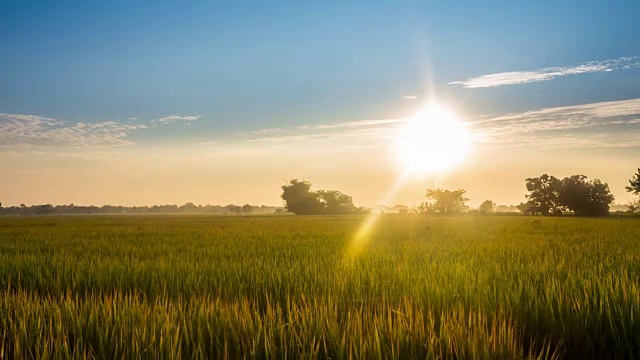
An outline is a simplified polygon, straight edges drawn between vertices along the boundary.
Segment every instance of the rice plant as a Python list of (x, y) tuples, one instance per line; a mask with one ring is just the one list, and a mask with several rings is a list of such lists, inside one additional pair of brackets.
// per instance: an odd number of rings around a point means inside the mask
[(138, 216), (0, 218), (0, 357), (9, 358), (150, 358), (329, 358), (333, 359), (406, 358), (449, 359), (483, 358), (524, 359), (571, 358), (640, 358), (640, 220), (631, 218), (598, 219), (511, 217), (431, 217), (407, 215), (389, 215), (380, 217), (355, 255), (349, 251), (364, 217), (280, 217)]

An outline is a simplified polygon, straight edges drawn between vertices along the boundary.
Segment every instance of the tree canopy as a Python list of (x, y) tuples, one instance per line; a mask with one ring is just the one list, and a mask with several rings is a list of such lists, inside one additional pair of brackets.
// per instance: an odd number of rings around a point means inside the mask
[(493, 213), (496, 205), (492, 200), (485, 200), (479, 207), (478, 209), (481, 214), (484, 214)]
[(322, 202), (324, 206), (323, 213), (328, 214), (346, 214), (354, 212), (356, 208), (353, 203), (351, 196), (346, 195), (339, 191), (335, 190), (320, 190), (316, 192), (318, 199)]
[(559, 214), (564, 210), (569, 210), (580, 216), (606, 216), (609, 212), (610, 206), (614, 199), (614, 197), (610, 192), (608, 184), (596, 179), (588, 181), (586, 175), (572, 175), (561, 180), (546, 174), (544, 174), (539, 177), (526, 179), (526, 185), (527, 189), (530, 193), (525, 196), (530, 200), (525, 204), (521, 204), (522, 212), (533, 214), (538, 213), (544, 215), (555, 214)]
[(247, 214), (251, 214), (253, 211), (253, 206), (249, 204), (246, 204), (242, 206), (242, 213)]
[(431, 213), (447, 215), (462, 213), (468, 209), (466, 203), (469, 199), (464, 197), (466, 191), (462, 189), (453, 190), (447, 190), (437, 188), (439, 189), (428, 189), (426, 195), (427, 198), (433, 201), (424, 203), (417, 209), (422, 213)]
[(636, 195), (640, 195), (640, 169), (639, 167), (637, 171), (634, 175), (629, 181), (630, 185), (625, 187), (626, 191), (627, 191)]
[(302, 181), (297, 179), (293, 179), (281, 187), (283, 191), (281, 197), (285, 203), (285, 208), (287, 211), (297, 215), (309, 215), (320, 214), (324, 208), (324, 204), (319, 199), (317, 194), (311, 191), (311, 184), (307, 181)]
[(281, 196), (285, 203), (285, 208), (287, 211), (297, 215), (318, 215), (322, 214), (329, 215), (337, 215), (353, 213), (357, 210), (353, 202), (351, 197), (337, 190), (320, 190), (316, 192), (311, 191), (311, 182), (294, 179), (282, 186), (283, 192)]
[(539, 177), (526, 179), (526, 187), (530, 194), (526, 195), (532, 208), (533, 208), (543, 215), (548, 215), (551, 213), (556, 213), (560, 211), (559, 199), (562, 182), (555, 177), (547, 174), (544, 174)]
[(638, 196), (638, 198), (630, 200), (628, 204), (629, 210), (632, 213), (636, 213), (640, 212), (640, 167), (637, 171), (629, 181), (629, 186), (625, 187), (626, 191)]
[(608, 184), (604, 183), (597, 179), (588, 182), (586, 175), (573, 175), (562, 180), (562, 187), (560, 193), (560, 204), (567, 209), (573, 211), (576, 215), (585, 216), (605, 216), (609, 213), (610, 205), (613, 201), (614, 197), (610, 192)]
[(535, 206), (531, 201), (525, 202), (527, 203), (522, 202), (518, 205), (516, 207), (518, 210), (524, 214), (532, 214), (536, 212), (535, 210)]

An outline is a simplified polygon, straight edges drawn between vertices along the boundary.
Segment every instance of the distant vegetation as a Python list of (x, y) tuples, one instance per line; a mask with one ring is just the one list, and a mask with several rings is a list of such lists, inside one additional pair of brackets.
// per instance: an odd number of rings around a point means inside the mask
[(468, 210), (466, 203), (469, 199), (463, 196), (466, 191), (462, 189), (455, 190), (429, 189), (426, 193), (426, 197), (432, 201), (422, 203), (417, 209), (419, 213), (428, 214), (453, 215), (462, 213)]
[(147, 206), (133, 207), (105, 205), (100, 207), (94, 206), (59, 205), (55, 206), (51, 204), (27, 206), (23, 204), (19, 206), (3, 207), (0, 203), (0, 215), (79, 215), (134, 214), (216, 214), (220, 215), (231, 214), (237, 215), (248, 214), (270, 214), (282, 212), (282, 207), (264, 206), (259, 206), (246, 204), (242, 206), (231, 204), (225, 206), (215, 205), (196, 205), (190, 202), (181, 206), (173, 205)]
[[(407, 207), (397, 206), (393, 208), (375, 208), (375, 212), (392, 212), (405, 213), (414, 212), (424, 214), (455, 215), (465, 213), (475, 213), (484, 215), (499, 212), (520, 212), (525, 214), (558, 215), (569, 212), (579, 216), (588, 216), (595, 217), (608, 215), (615, 198), (611, 193), (608, 184), (598, 179), (589, 181), (586, 175), (572, 175), (561, 180), (548, 174), (544, 174), (538, 177), (525, 179), (525, 185), (530, 194), (524, 195), (530, 200), (517, 206), (499, 206), (490, 200), (485, 200), (477, 210), (470, 210), (466, 203), (469, 199), (465, 197), (466, 190), (429, 189), (425, 192), (427, 200), (411, 211)], [(281, 196), (285, 203), (285, 210), (297, 215), (334, 215), (347, 214), (364, 211), (354, 206), (351, 197), (337, 191), (311, 191), (311, 183), (295, 179), (282, 186), (283, 192)], [(640, 168), (637, 174), (629, 181), (631, 185), (626, 187), (627, 191), (640, 195)], [(632, 202), (627, 206), (630, 212), (640, 211), (640, 199)]]
[(287, 212), (297, 215), (341, 215), (373, 212), (384, 213), (412, 213), (450, 215), (468, 213), (485, 215), (495, 213), (514, 213), (518, 212), (530, 215), (561, 215), (569, 212), (579, 216), (607, 216), (613, 206), (619, 211), (634, 213), (640, 213), (640, 167), (624, 189), (639, 197), (624, 205), (612, 205), (615, 197), (611, 194), (608, 184), (598, 179), (590, 180), (584, 175), (573, 175), (562, 179), (546, 174), (525, 180), (527, 202), (516, 205), (498, 205), (491, 200), (486, 200), (476, 209), (470, 209), (466, 203), (470, 200), (465, 197), (466, 190), (427, 189), (426, 194), (427, 201), (414, 208), (398, 205), (392, 207), (378, 206), (371, 209), (355, 207), (352, 197), (337, 190), (324, 190), (312, 191), (310, 182), (297, 179), (290, 180), (281, 187), (284, 207), (229, 204), (225, 206), (215, 205), (196, 205), (190, 202), (181, 206), (170, 205), (130, 207), (105, 205), (106, 206), (44, 205), (2, 207), (0, 202), (0, 215), (75, 215), (94, 214), (209, 214), (232, 215), (267, 214), (283, 214)]
[(493, 201), (490, 200), (486, 200), (479, 206), (478, 210), (480, 214), (487, 214), (494, 213), (497, 206)]
[[(472, 212), (484, 215), (499, 212), (519, 211), (525, 214), (558, 215), (569, 212), (579, 216), (605, 216), (609, 214), (614, 198), (609, 189), (608, 184), (597, 179), (589, 181), (585, 175), (575, 175), (567, 177), (561, 180), (547, 174), (538, 177), (526, 179), (525, 184), (529, 194), (524, 195), (530, 200), (515, 207), (497, 206), (492, 200), (485, 200), (477, 210), (470, 210), (466, 203), (469, 199), (464, 196), (466, 192), (464, 189), (451, 190), (443, 189), (428, 189), (425, 194), (427, 201), (420, 204), (413, 212), (424, 214), (453, 215)], [(282, 186), (283, 192), (282, 197), (286, 204), (285, 209), (297, 215), (320, 214), (342, 214), (351, 213), (355, 211), (351, 198), (337, 191), (327, 192), (338, 195), (331, 196), (328, 202), (323, 196), (324, 192), (311, 192), (311, 183), (304, 181), (292, 180), (286, 185)], [(640, 194), (640, 168), (637, 174), (630, 181), (630, 185), (625, 189), (636, 194)], [(631, 213), (640, 209), (640, 200), (630, 203), (628, 207)], [(397, 213), (409, 213), (408, 209), (399, 208)]]

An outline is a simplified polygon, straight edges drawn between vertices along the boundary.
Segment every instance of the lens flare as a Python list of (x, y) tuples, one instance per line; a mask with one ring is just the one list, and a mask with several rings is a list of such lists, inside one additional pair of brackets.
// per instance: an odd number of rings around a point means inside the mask
[[(369, 242), (371, 235), (379, 218), (383, 214), (379, 213), (370, 213), (364, 220), (349, 243), (346, 254), (348, 259), (351, 259), (358, 256), (363, 250)], [(388, 203), (402, 186), (405, 182), (409, 174), (405, 172), (405, 173), (401, 175), (387, 193), (381, 200), (381, 203)]]
[[(450, 169), (461, 162), (470, 150), (470, 135), (465, 126), (452, 111), (432, 101), (427, 105), (412, 118), (408, 120), (406, 124), (397, 135), (396, 145), (399, 156), (403, 163), (405, 170), (381, 200), (381, 203), (389, 203), (398, 191), (406, 182), (408, 178), (414, 175), (436, 175)], [(364, 220), (349, 243), (346, 253), (348, 260), (356, 257), (365, 249), (370, 240), (381, 213), (371, 213)]]

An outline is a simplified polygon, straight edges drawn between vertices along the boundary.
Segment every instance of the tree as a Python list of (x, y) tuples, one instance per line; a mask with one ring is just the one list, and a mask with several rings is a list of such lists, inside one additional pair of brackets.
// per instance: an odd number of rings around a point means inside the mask
[(628, 205), (630, 213), (636, 213), (640, 212), (640, 167), (634, 175), (629, 181), (630, 185), (625, 187), (626, 191), (627, 191), (633, 194), (638, 195), (638, 199), (630, 200)]
[(249, 214), (253, 212), (253, 207), (249, 204), (245, 204), (244, 206), (243, 204), (241, 211), (245, 214)]
[(525, 195), (535, 210), (545, 216), (554, 213), (558, 213), (561, 211), (559, 202), (560, 190), (562, 186), (562, 182), (553, 176), (544, 174), (539, 177), (526, 179), (526, 187), (530, 194)]
[(34, 210), (36, 215), (46, 215), (54, 213), (54, 207), (50, 204), (46, 204), (44, 205), (38, 205), (34, 206)]
[(640, 169), (639, 167), (637, 171), (634, 175), (629, 181), (630, 185), (625, 187), (626, 191), (627, 191), (636, 195), (640, 195)]
[(297, 215), (305, 215), (320, 214), (324, 208), (324, 204), (318, 199), (318, 195), (310, 190), (312, 185), (307, 181), (301, 181), (297, 179), (293, 179), (281, 187), (283, 191), (281, 197), (285, 203), (285, 208), (287, 211)]
[(455, 190), (433, 189), (428, 189), (426, 195), (427, 198), (433, 200), (433, 203), (426, 203), (421, 205), (422, 212), (427, 213), (435, 213), (447, 215), (461, 213), (467, 210), (468, 206), (464, 203), (470, 199), (463, 197), (466, 191), (462, 189)]
[(478, 209), (481, 214), (493, 213), (494, 212), (494, 208), (496, 205), (493, 201), (489, 200), (485, 200), (479, 207), (479, 209)]
[(607, 183), (602, 183), (598, 178), (588, 182), (586, 175), (574, 175), (563, 179), (559, 198), (560, 204), (580, 216), (605, 216), (609, 214), (610, 206), (615, 197), (611, 194)]
[(196, 212), (198, 209), (198, 207), (194, 204), (191, 202), (189, 202), (179, 207), (179, 209), (181, 212), (190, 213)]
[(230, 204), (226, 206), (225, 207), (225, 208), (228, 213), (238, 215), (236, 214), (241, 214), (242, 210), (243, 209), (239, 206), (234, 204)]
[(282, 186), (283, 192), (281, 196), (285, 203), (285, 208), (287, 211), (297, 215), (316, 215), (320, 214), (331, 215), (338, 215), (352, 213), (359, 211), (354, 205), (351, 197), (337, 190), (320, 190), (316, 192), (311, 191), (311, 184), (306, 181), (302, 181), (294, 179)]
[(417, 213), (424, 214), (434, 214), (435, 212), (433, 204), (432, 204), (428, 202), (424, 202), (415, 208), (415, 212)]
[(351, 197), (336, 190), (320, 190), (316, 192), (316, 193), (320, 202), (322, 202), (324, 207), (322, 213), (330, 215), (335, 215), (346, 214), (354, 212), (356, 209)]
[(537, 210), (531, 201), (525, 202), (527, 203), (522, 202), (518, 205), (516, 207), (519, 211), (526, 215), (531, 214), (533, 215)]

